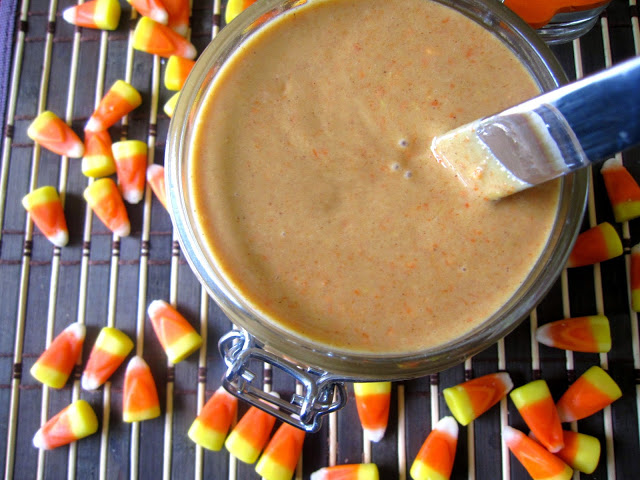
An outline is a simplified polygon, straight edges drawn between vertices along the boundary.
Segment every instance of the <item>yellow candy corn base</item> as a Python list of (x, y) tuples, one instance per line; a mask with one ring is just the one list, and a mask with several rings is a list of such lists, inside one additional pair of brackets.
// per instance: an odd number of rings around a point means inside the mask
[(200, 420), (195, 419), (188, 432), (189, 438), (195, 443), (208, 450), (217, 451), (221, 450), (225, 440), (226, 435), (212, 429), (206, 427)]
[(251, 444), (238, 435), (232, 432), (227, 439), (225, 443), (225, 446), (229, 453), (241, 461), (248, 464), (253, 464), (258, 458), (260, 454), (260, 450), (257, 449)]
[(202, 344), (202, 338), (197, 332), (192, 332), (183, 336), (177, 341), (170, 346), (167, 347), (166, 352), (169, 359), (173, 364), (178, 363), (200, 348)]
[(69, 376), (57, 370), (41, 364), (34, 364), (30, 370), (30, 374), (38, 381), (52, 388), (61, 389), (66, 383)]
[(410, 471), (410, 475), (413, 480), (448, 480), (449, 477), (447, 477), (436, 471), (422, 462), (415, 462), (412, 466)]
[(263, 456), (258, 462), (255, 469), (258, 474), (262, 476), (266, 480), (290, 480), (292, 476), (292, 472), (287, 468), (283, 467), (282, 465), (270, 458)]

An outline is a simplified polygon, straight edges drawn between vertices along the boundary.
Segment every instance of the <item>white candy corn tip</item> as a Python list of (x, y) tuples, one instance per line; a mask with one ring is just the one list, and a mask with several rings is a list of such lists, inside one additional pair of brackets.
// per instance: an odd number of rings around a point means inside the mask
[(75, 7), (70, 7), (66, 9), (65, 9), (62, 14), (63, 19), (68, 23), (75, 25), (76, 23), (77, 16)]
[(448, 434), (452, 438), (457, 439), (459, 429), (457, 421), (451, 416), (447, 416), (440, 419), (436, 424), (433, 429)]
[(386, 429), (387, 428), (368, 429), (364, 428), (363, 431), (364, 437), (371, 442), (377, 443), (378, 442), (383, 439)]
[(519, 431), (509, 426), (504, 426), (502, 432), (503, 440), (507, 446), (511, 446), (519, 440), (523, 434)]
[(631, 248), (631, 254), (640, 254), (640, 243), (636, 244)]
[(159, 315), (160, 310), (167, 308), (168, 304), (168, 303), (163, 300), (155, 300), (150, 303), (148, 307), (147, 312), (150, 317), (155, 317)]
[(94, 117), (90, 117), (84, 129), (93, 132), (97, 132), (105, 129), (102, 122)]
[(328, 477), (328, 473), (327, 475), (326, 469), (322, 468), (322, 469), (312, 473), (310, 477), (310, 480), (326, 480)]
[(620, 158), (612, 157), (606, 161), (602, 164), (601, 171), (605, 171), (614, 169), (618, 169), (622, 167), (623, 167), (622, 159)]
[(78, 322), (75, 322), (66, 327), (64, 331), (72, 334), (79, 340), (84, 340), (86, 333), (86, 327), (82, 324)]
[(150, 18), (159, 23), (165, 26), (168, 22), (168, 14), (166, 10), (158, 8), (154, 9), (150, 12)]
[(159, 174), (163, 168), (162, 166), (154, 163), (148, 166), (146, 175), (147, 179), (148, 180), (152, 179), (155, 175)]
[(547, 346), (554, 347), (554, 342), (550, 334), (550, 324), (546, 324), (539, 327), (536, 331), (536, 340), (541, 343)]
[(577, 418), (570, 412), (565, 409), (561, 403), (557, 408), (559, 418), (561, 423), (569, 423), (577, 420)]
[(184, 54), (184, 58), (190, 59), (194, 59), (197, 55), (197, 51), (195, 47), (191, 44), (189, 44), (186, 48)]
[(83, 390), (95, 390), (101, 386), (101, 384), (99, 380), (93, 376), (85, 373), (82, 374), (81, 381), (81, 386)]
[(69, 238), (68, 232), (64, 231), (59, 231), (54, 234), (48, 237), (48, 240), (54, 245), (59, 247), (63, 247), (67, 245)]
[(508, 372), (500, 372), (496, 374), (501, 380), (505, 387), (505, 389), (507, 393), (511, 391), (514, 387), (514, 384)]
[(33, 438), (33, 443), (34, 447), (38, 449), (49, 450), (50, 446), (46, 439), (44, 433), (43, 435), (42, 429), (39, 429), (35, 434)]
[(124, 200), (130, 204), (136, 204), (140, 202), (142, 200), (144, 192), (142, 191), (132, 190), (128, 190), (130, 191), (123, 192), (123, 196)]
[(73, 158), (81, 158), (84, 156), (85, 150), (84, 144), (80, 143), (76, 143), (75, 145), (66, 152), (68, 157)]
[(188, 25), (182, 24), (180, 25), (175, 25), (171, 27), (173, 31), (174, 31), (185, 38), (188, 32)]
[(132, 357), (127, 366), (126, 372), (127, 374), (131, 370), (142, 368), (148, 368), (147, 364), (142, 357), (136, 355), (136, 356)]
[(130, 224), (129, 222), (125, 222), (125, 223), (121, 225), (114, 229), (113, 233), (119, 236), (120, 237), (125, 237), (129, 235), (130, 233)]

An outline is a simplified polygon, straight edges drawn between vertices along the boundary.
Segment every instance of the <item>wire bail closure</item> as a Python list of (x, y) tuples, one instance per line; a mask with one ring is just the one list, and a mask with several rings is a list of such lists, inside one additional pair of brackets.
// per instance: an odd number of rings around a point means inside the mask
[[(218, 347), (227, 367), (223, 381), (224, 388), (234, 395), (292, 425), (309, 432), (315, 432), (320, 429), (324, 415), (340, 409), (346, 404), (347, 394), (343, 381), (324, 371), (296, 364), (265, 350), (257, 344), (255, 338), (244, 329), (236, 328), (227, 333), (219, 340)], [(303, 394), (293, 394), (290, 401), (276, 397), (256, 386), (254, 382), (256, 374), (248, 368), (252, 360), (269, 364), (294, 377), (303, 387)]]

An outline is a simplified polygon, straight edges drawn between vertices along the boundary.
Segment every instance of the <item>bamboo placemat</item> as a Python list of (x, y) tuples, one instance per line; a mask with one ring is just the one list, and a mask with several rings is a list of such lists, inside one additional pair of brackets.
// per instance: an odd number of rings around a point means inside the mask
[[(200, 407), (219, 385), (224, 365), (217, 352), (217, 339), (232, 326), (196, 281), (182, 255), (167, 214), (148, 189), (141, 205), (128, 206), (133, 234), (121, 239), (113, 236), (86, 208), (81, 195), (89, 180), (81, 174), (80, 161), (57, 156), (34, 145), (26, 135), (27, 126), (42, 109), (54, 110), (79, 133), (103, 93), (117, 78), (131, 82), (143, 95), (143, 106), (111, 131), (112, 139), (139, 139), (149, 144), (149, 163), (163, 163), (165, 141), (169, 120), (160, 109), (171, 94), (160, 85), (165, 61), (131, 49), (131, 33), (138, 19), (125, 2), (119, 29), (109, 33), (77, 28), (61, 20), (61, 11), (74, 3), (64, 0), (24, 0), (18, 7), (7, 86), (0, 177), (0, 325), (0, 442), (0, 454), (6, 478), (137, 478), (258, 479), (251, 466), (236, 463), (227, 453), (203, 451), (186, 438), (186, 432)], [(585, 479), (637, 478), (640, 449), (640, 341), (637, 316), (628, 305), (629, 248), (640, 241), (640, 223), (614, 224), (624, 239), (625, 256), (594, 266), (565, 271), (547, 297), (522, 325), (504, 340), (457, 367), (423, 378), (394, 384), (389, 429), (378, 445), (363, 440), (354, 402), (326, 420), (320, 432), (307, 436), (297, 478), (308, 478), (311, 472), (327, 465), (373, 461), (379, 466), (382, 479), (407, 479), (410, 466), (433, 423), (448, 412), (441, 391), (466, 379), (506, 369), (518, 385), (536, 378), (547, 379), (555, 399), (592, 364), (602, 365), (620, 385), (625, 396), (610, 407), (572, 426), (599, 438), (603, 451), (599, 468)], [(80, 391), (78, 367), (67, 387), (55, 391), (39, 385), (27, 372), (52, 338), (74, 320), (87, 325), (86, 345), (91, 346), (100, 328), (108, 324), (126, 331), (136, 342), (136, 351), (148, 361), (158, 385), (163, 415), (158, 419), (131, 425), (121, 422), (123, 368), (98, 392)], [(594, 30), (578, 41), (554, 49), (570, 78), (578, 78), (640, 53), (637, 0), (614, 0)], [(500, 431), (504, 424), (525, 428), (512, 403), (507, 400), (461, 431), (452, 478), (523, 479), (528, 475), (501, 442)], [(531, 337), (537, 325), (565, 317), (605, 313), (611, 321), (614, 346), (609, 354), (573, 354), (539, 345)], [(175, 303), (207, 339), (201, 352), (176, 366), (170, 366), (146, 320), (146, 305), (159, 298)], [(32, 447), (32, 436), (44, 421), (77, 398), (84, 398), (96, 409), (100, 422), (99, 433), (70, 446), (43, 453)], [(62, 249), (52, 246), (32, 224), (19, 203), (24, 194), (36, 186), (55, 185), (63, 195), (72, 242)], [(191, 18), (191, 39), (200, 52), (221, 27), (224, 1), (195, 1)], [(584, 229), (606, 220), (615, 223), (601, 176), (595, 168)], [(290, 396), (296, 388), (293, 382), (265, 369), (264, 386)], [(624, 164), (640, 180), (640, 153), (637, 149), (623, 155)], [(248, 408), (241, 404), (240, 415)]]

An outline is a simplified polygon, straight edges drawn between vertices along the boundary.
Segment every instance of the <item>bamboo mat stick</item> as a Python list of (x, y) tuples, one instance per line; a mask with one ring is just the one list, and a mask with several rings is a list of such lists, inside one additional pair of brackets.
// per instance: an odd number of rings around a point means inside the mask
[[(11, 391), (7, 441), (7, 448), (5, 472), (5, 478), (13, 478), (13, 470), (15, 458), (17, 418), (19, 413), (20, 387), (22, 371), (22, 360), (26, 315), (33, 231), (33, 224), (28, 213), (25, 220), (25, 233), (20, 276), (20, 291), (19, 295), (14, 348), (14, 364)], [(51, 54), (53, 43), (53, 36), (52, 29), (48, 27), (45, 40), (39, 91), (37, 102), (37, 114), (45, 110), (51, 63)], [(29, 185), (29, 191), (34, 190), (37, 186), (40, 156), (40, 147), (34, 143), (31, 164), (31, 171)], [(48, 26), (55, 22), (56, 1), (54, 0), (50, 6), (48, 14)], [(29, 3), (24, 1), (21, 18), (26, 22), (27, 18)], [(9, 97), (17, 98), (17, 90)], [(16, 62), (22, 62), (20, 57)]]

